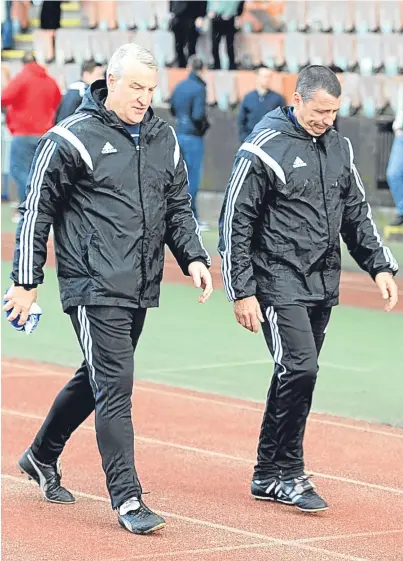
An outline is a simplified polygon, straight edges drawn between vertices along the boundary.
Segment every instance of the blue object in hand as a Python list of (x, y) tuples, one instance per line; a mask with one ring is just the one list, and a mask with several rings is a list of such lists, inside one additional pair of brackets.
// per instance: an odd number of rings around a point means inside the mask
[[(28, 317), (27, 322), (23, 325), (17, 325), (20, 318), (19, 314), (16, 319), (9, 323), (18, 331), (23, 331), (28, 335), (32, 333), (36, 328), (39, 322), (41, 316), (43, 312), (39, 305), (34, 302), (31, 306)], [(12, 309), (5, 312), (7, 319), (12, 311)], [(4, 299), (4, 304), (8, 303)]]

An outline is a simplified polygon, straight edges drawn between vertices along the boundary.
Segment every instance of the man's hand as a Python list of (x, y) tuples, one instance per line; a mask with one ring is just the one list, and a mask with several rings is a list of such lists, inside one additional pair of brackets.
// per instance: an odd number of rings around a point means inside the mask
[(382, 297), (386, 301), (385, 305), (385, 311), (390, 312), (395, 306), (398, 300), (398, 289), (396, 284), (391, 273), (385, 272), (381, 272), (376, 275), (375, 280), (377, 285), (380, 290)]
[(251, 296), (234, 302), (234, 312), (238, 323), (247, 329), (252, 332), (257, 333), (259, 329), (259, 322), (263, 324), (264, 320), (260, 306), (255, 296)]
[(21, 326), (26, 323), (31, 305), (37, 300), (37, 289), (35, 288), (31, 290), (26, 290), (21, 286), (13, 286), (8, 291), (4, 298), (7, 302), (3, 307), (4, 312), (5, 311), (13, 310), (7, 318), (10, 323), (20, 315), (18, 325)]
[(204, 303), (208, 300), (211, 295), (213, 291), (212, 278), (210, 273), (206, 266), (203, 263), (195, 261), (190, 264), (188, 268), (189, 275), (192, 277), (195, 288), (202, 288), (203, 292), (199, 299), (199, 303)]

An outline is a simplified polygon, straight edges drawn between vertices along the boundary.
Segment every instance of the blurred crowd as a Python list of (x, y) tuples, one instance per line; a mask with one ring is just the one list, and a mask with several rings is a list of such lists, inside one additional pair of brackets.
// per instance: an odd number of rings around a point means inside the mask
[[(241, 25), (245, 2), (228, 0), (195, 1), (172, 1), (167, 4), (168, 27), (175, 38), (176, 66), (189, 69), (189, 76), (175, 87), (171, 100), (171, 112), (176, 120), (176, 132), (189, 172), (189, 187), (194, 212), (203, 230), (209, 226), (200, 220), (197, 205), (197, 195), (202, 177), (204, 150), (204, 138), (210, 126), (207, 113), (206, 62), (196, 55), (196, 47), (200, 36), (210, 33), (213, 69), (221, 69), (222, 41), (225, 45), (229, 70), (235, 69), (234, 38)], [(56, 123), (70, 115), (78, 108), (87, 87), (94, 81), (105, 76), (105, 65), (95, 61), (86, 61), (82, 66), (80, 76), (70, 84), (63, 98), (57, 83), (42, 65), (38, 64), (33, 54), (28, 52), (24, 55), (22, 71), (10, 79), (6, 67), (2, 67), (2, 108), (6, 115), (6, 124), (11, 137), (10, 147), (5, 159), (9, 162), (5, 175), (2, 197), (7, 199), (7, 181), (8, 171), (17, 185), (19, 198), (23, 198), (32, 158), (39, 138)], [(30, 31), (30, 7), (32, 3), (40, 7), (40, 29), (48, 41), (47, 63), (54, 60), (54, 47), (55, 33), (61, 24), (61, 1), (2, 1), (2, 50), (11, 50), (14, 46), (14, 32), (25, 34)], [(286, 104), (285, 100), (273, 87), (273, 72), (265, 67), (256, 69), (256, 88), (245, 96), (239, 108), (238, 118), (239, 142), (243, 141), (267, 112)], [(387, 170), (387, 178), (396, 206), (398, 215), (393, 225), (403, 226), (403, 85), (400, 89), (398, 108), (393, 126), (394, 140)], [(110, 31), (118, 28), (115, 1), (81, 1), (80, 6), (85, 13), (88, 29), (96, 29), (102, 21)], [(16, 212), (15, 221), (20, 217)], [(153, 26), (150, 20), (149, 29)]]

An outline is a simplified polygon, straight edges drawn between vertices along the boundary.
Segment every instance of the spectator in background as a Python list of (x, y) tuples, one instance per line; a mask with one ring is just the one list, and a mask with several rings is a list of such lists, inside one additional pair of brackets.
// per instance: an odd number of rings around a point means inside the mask
[[(24, 67), (8, 84), (2, 92), (2, 108), (7, 108), (6, 123), (12, 135), (10, 154), (10, 174), (17, 185), (20, 202), (25, 199), (25, 191), (32, 161), (39, 138), (49, 130), (53, 125), (56, 111), (61, 99), (61, 93), (56, 81), (47, 73), (45, 69), (37, 63), (32, 53), (26, 53), (23, 59)], [(19, 221), (19, 214), (14, 217), (14, 221)]]
[(206, 111), (206, 84), (202, 78), (202, 74), (204, 67), (203, 61), (194, 55), (189, 60), (189, 67), (191, 71), (188, 78), (178, 84), (173, 92), (171, 100), (171, 113), (176, 119), (176, 130), (179, 144), (188, 170), (189, 192), (192, 198), (191, 204), (193, 212), (201, 230), (207, 230), (207, 224), (199, 222), (196, 201), (201, 178), (204, 150), (204, 144), (203, 137), (209, 127)]
[(390, 155), (387, 171), (387, 179), (396, 207), (398, 214), (397, 218), (390, 224), (393, 226), (403, 226), (403, 85), (400, 85), (398, 93), (398, 103), (396, 115), (393, 125), (395, 136)]
[(229, 61), (229, 70), (236, 70), (234, 43), (235, 34), (239, 25), (238, 17), (243, 13), (244, 1), (218, 0), (209, 0), (207, 4), (207, 14), (212, 23), (212, 52), (214, 60), (214, 69), (221, 69), (221, 63), (219, 53), (219, 47), (222, 37), (225, 36)]
[(6, 1), (2, 0), (1, 7), (1, 12), (2, 22), (1, 26), (2, 42), (2, 50), (11, 50), (13, 46), (13, 29), (11, 17), (11, 1)]
[[(207, 1), (170, 1), (170, 10), (171, 16), (170, 29), (174, 34), (178, 67), (182, 68), (186, 68), (188, 58), (196, 54), (196, 45), (199, 34), (198, 29), (202, 27), (203, 19), (206, 14), (207, 5)], [(187, 45), (187, 56), (184, 54), (184, 49)]]
[(20, 0), (12, 2), (11, 14), (12, 20), (17, 21), (19, 26), (20, 32), (24, 34), (29, 32), (30, 24), (29, 17), (29, 13), (31, 2), (29, 1), (18, 1)]
[(56, 30), (60, 28), (61, 12), (61, 1), (55, 1), (43, 1), (42, 4), (40, 18), (40, 26), (42, 31), (42, 35), (46, 38), (45, 42), (46, 56), (46, 62), (49, 63), (54, 61), (55, 55), (55, 38)]
[(81, 68), (81, 80), (75, 82), (70, 85), (59, 106), (56, 115), (55, 122), (56, 124), (74, 113), (81, 104), (83, 97), (88, 86), (94, 82), (105, 78), (105, 69), (102, 64), (94, 61), (84, 62)]
[(250, 134), (255, 126), (263, 117), (266, 113), (275, 109), (286, 105), (284, 98), (278, 93), (270, 89), (273, 74), (271, 70), (265, 67), (262, 67), (257, 70), (256, 81), (256, 89), (246, 95), (241, 104), (238, 119), (239, 135), (241, 142)]
[[(8, 187), (9, 175), (9, 160), (10, 144), (11, 140), (9, 131), (5, 125), (5, 115), (2, 111), (1, 116), (1, 181), (1, 201), (9, 201), (9, 191)], [(11, 74), (10, 67), (6, 64), (1, 63), (1, 86), (2, 92), (11, 79)]]

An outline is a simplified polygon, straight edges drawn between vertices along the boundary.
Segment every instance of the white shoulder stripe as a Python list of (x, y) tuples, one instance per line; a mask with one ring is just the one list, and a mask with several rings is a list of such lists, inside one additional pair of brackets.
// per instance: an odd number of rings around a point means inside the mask
[(38, 207), (40, 195), (45, 173), (48, 167), (53, 154), (57, 146), (56, 142), (48, 139), (37, 156), (31, 175), (31, 184), (29, 192), (26, 199), (26, 208), (23, 219), (20, 235), (20, 249), (18, 275), (18, 282), (21, 284), (33, 284), (34, 240), (35, 226), (38, 213)]
[[(233, 170), (228, 187), (226, 191), (226, 195), (223, 219), (223, 236), (225, 248), (221, 255), (222, 259), (222, 273), (225, 289), (229, 300), (234, 300), (236, 296), (232, 284), (231, 272), (232, 268), (232, 227), (235, 211), (236, 202), (252, 164), (251, 160), (244, 157), (241, 157)], [(258, 152), (259, 156), (261, 151), (263, 155), (272, 160), (260, 147), (268, 141), (282, 133), (269, 129), (265, 129), (256, 136), (251, 143), (246, 143), (238, 150), (245, 150), (244, 146), (251, 146), (250, 152), (256, 153), (255, 148)], [(274, 163), (279, 167), (277, 163), (273, 160)]]
[(80, 113), (74, 113), (70, 116), (58, 123), (58, 125), (64, 128), (69, 128), (75, 124), (79, 122), (87, 119), (92, 117), (92, 115), (89, 115), (84, 113), (78, 112)]
[(286, 184), (285, 174), (283, 170), (279, 164), (261, 148), (251, 143), (245, 143), (240, 146), (240, 151), (244, 150), (252, 153), (256, 155), (273, 170), (279, 179), (285, 184)]
[(56, 134), (64, 138), (77, 149), (83, 159), (90, 169), (93, 170), (93, 163), (91, 157), (89, 153), (81, 141), (69, 130), (60, 126), (56, 125), (56, 126), (52, 128), (49, 132)]
[(350, 170), (351, 172), (353, 168), (354, 158), (354, 154), (352, 146), (352, 144), (349, 138), (345, 137), (344, 137), (347, 142), (349, 147), (350, 161)]
[(177, 166), (179, 162), (180, 156), (180, 149), (178, 141), (177, 136), (173, 127), (171, 125), (170, 128), (173, 134), (175, 141), (174, 160), (174, 168), (176, 169)]
[(375, 223), (373, 219), (371, 207), (369, 203), (366, 199), (365, 189), (362, 180), (356, 167), (354, 163), (354, 155), (352, 145), (350, 140), (346, 137), (344, 137), (347, 142), (349, 146), (350, 158), (350, 172), (353, 173), (356, 184), (362, 196), (362, 202), (366, 202), (368, 208), (367, 215), (372, 227), (374, 235), (379, 245), (382, 249), (386, 261), (390, 266), (393, 271), (398, 271), (398, 264), (396, 260), (388, 247), (384, 246), (378, 231)]

